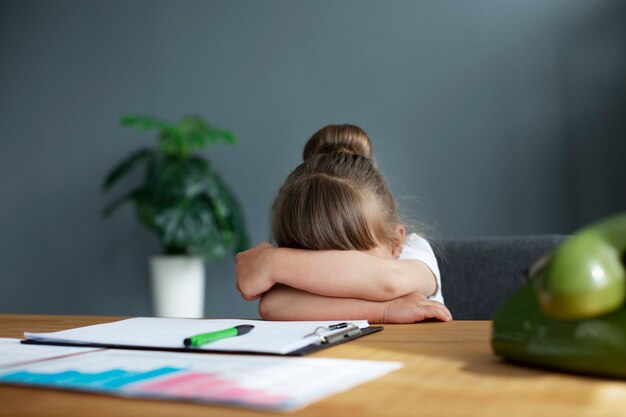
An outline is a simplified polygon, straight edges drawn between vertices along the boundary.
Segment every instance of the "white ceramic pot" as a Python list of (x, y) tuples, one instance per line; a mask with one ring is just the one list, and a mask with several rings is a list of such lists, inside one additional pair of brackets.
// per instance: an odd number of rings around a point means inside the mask
[(176, 317), (199, 318), (204, 316), (205, 280), (204, 260), (200, 257), (186, 256), (163, 255), (161, 256), (153, 256), (150, 261), (152, 296), (154, 314), (158, 317)]

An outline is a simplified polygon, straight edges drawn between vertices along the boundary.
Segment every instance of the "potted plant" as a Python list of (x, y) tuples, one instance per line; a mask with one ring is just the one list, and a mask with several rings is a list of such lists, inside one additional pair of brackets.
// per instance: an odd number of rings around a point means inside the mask
[(142, 167), (144, 171), (142, 183), (113, 201), (104, 209), (103, 214), (107, 217), (123, 204), (130, 202), (134, 203), (138, 220), (158, 237), (163, 253), (150, 259), (153, 307), (157, 316), (184, 317), (202, 317), (204, 312), (204, 262), (216, 262), (226, 257), (229, 252), (234, 253), (244, 250), (248, 247), (248, 238), (242, 209), (235, 195), (211, 166), (210, 162), (195, 151), (221, 143), (234, 144), (237, 140), (232, 132), (209, 125), (199, 116), (184, 117), (176, 124), (146, 116), (126, 115), (119, 122), (124, 126), (133, 127), (143, 131), (154, 130), (158, 131), (158, 146), (154, 148), (141, 148), (122, 160), (107, 174), (102, 188), (105, 192), (137, 168)]

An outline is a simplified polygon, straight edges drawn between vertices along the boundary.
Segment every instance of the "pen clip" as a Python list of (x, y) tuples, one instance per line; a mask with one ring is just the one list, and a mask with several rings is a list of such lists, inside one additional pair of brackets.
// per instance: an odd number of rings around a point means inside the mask
[(317, 344), (331, 344), (337, 342), (337, 341), (347, 337), (351, 337), (361, 332), (359, 327), (352, 323), (338, 323), (327, 327), (321, 326), (317, 327), (313, 332), (304, 336), (305, 338), (315, 336), (319, 339), (314, 342)]

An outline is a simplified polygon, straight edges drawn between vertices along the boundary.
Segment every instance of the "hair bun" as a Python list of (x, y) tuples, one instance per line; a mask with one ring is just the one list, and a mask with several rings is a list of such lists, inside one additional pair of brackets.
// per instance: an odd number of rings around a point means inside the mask
[(372, 152), (372, 148), (370, 140), (367, 134), (360, 128), (356, 126), (347, 124), (340, 125), (329, 125), (324, 127), (313, 134), (306, 144), (303, 151), (303, 159), (306, 160), (314, 155), (337, 152), (342, 152), (349, 153), (369, 158), (371, 158)]

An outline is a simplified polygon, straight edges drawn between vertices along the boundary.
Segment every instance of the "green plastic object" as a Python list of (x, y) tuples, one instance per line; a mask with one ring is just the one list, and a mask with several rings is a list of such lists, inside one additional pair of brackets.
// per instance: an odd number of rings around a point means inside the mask
[(537, 268), (533, 268), (529, 282), (510, 298), (495, 316), (493, 324), (492, 346), (496, 354), (508, 360), (530, 365), (571, 372), (626, 378), (626, 305), (626, 275), (623, 262), (623, 258), (626, 247), (626, 213), (621, 213), (586, 227), (564, 242)]

